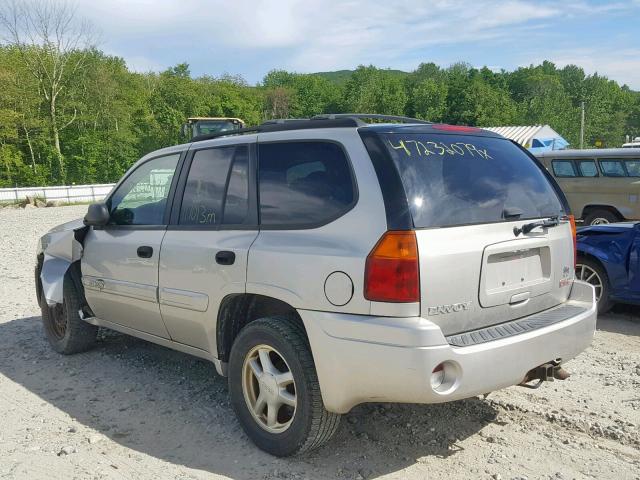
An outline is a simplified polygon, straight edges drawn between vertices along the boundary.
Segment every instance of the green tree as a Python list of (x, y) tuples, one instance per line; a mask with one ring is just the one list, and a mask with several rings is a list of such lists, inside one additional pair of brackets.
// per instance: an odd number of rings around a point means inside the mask
[(271, 99), (278, 98), (282, 101), (283, 91), (275, 93), (273, 89), (285, 89), (288, 103), (288, 116), (299, 118), (308, 118), (321, 113), (333, 113), (338, 111), (341, 94), (341, 86), (331, 83), (326, 79), (318, 75), (300, 74), (291, 73), (280, 70), (273, 70), (264, 77), (263, 84)]
[(411, 110), (407, 114), (426, 120), (436, 122), (443, 122), (447, 111), (447, 96), (448, 88), (446, 83), (438, 81), (432, 78), (427, 78), (419, 83), (412, 89), (411, 102)]
[(461, 123), (478, 126), (492, 126), (509, 125), (513, 124), (516, 118), (516, 106), (507, 91), (492, 86), (486, 83), (480, 78), (476, 78), (462, 93), (461, 109), (459, 112), (459, 119)]
[(345, 85), (343, 101), (343, 110), (360, 113), (374, 113), (394, 115), (403, 115), (408, 98), (404, 82), (402, 77), (392, 72), (378, 69), (372, 66), (359, 66)]
[[(91, 33), (86, 23), (76, 22), (74, 8), (67, 3), (41, 2), (18, 3), (14, 1), (6, 3), (0, 11), (0, 25), (8, 32), (11, 44), (19, 52), (23, 65), (38, 82), (40, 93), (46, 106), (52, 142), (57, 157), (60, 177), (65, 178), (64, 159), (60, 142), (60, 132), (72, 124), (76, 118), (77, 109), (73, 109), (72, 114), (64, 108), (64, 100), (70, 84), (82, 73), (85, 56), (91, 43)], [(42, 44), (35, 44), (37, 38)]]

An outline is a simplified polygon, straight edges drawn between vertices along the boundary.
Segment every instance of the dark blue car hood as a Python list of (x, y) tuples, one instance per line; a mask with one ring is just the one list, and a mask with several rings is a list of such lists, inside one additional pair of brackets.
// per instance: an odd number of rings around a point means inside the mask
[(588, 226), (580, 227), (579, 226), (577, 230), (578, 234), (599, 233), (621, 233), (629, 230), (635, 228), (640, 228), (640, 222), (620, 222), (618, 223), (607, 224)]

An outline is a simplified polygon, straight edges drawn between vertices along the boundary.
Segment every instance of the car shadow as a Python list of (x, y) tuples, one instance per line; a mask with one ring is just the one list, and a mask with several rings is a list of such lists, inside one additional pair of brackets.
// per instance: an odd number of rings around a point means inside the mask
[[(216, 374), (213, 365), (208, 362), (115, 332), (101, 331), (99, 345), (94, 350), (71, 356), (58, 355), (50, 349), (42, 333), (40, 317), (27, 317), (0, 324), (0, 373), (86, 426), (96, 430), (124, 447), (171, 463), (239, 479), (249, 479), (286, 475), (300, 478), (355, 477), (372, 478), (404, 469), (426, 456), (447, 457), (460, 451), (459, 441), (476, 434), (486, 425), (496, 420), (497, 412), (490, 404), (476, 398), (440, 405), (409, 405), (367, 404), (357, 407), (343, 419), (338, 432), (328, 445), (316, 451), (295, 458), (277, 459), (257, 449), (244, 434), (229, 403), (225, 379)], [(86, 448), (102, 448), (99, 444), (91, 446), (83, 439)]]
[(626, 305), (620, 304), (614, 306), (610, 312), (598, 316), (597, 329), (620, 334), (636, 336), (640, 336), (640, 306), (634, 305)]

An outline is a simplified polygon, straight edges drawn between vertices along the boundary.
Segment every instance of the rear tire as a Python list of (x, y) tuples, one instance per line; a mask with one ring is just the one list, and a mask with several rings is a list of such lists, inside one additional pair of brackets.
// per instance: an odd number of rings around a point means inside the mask
[(585, 281), (593, 285), (596, 289), (597, 306), (599, 314), (603, 314), (610, 310), (613, 305), (609, 297), (610, 292), (610, 288), (608, 276), (603, 266), (597, 261), (587, 257), (579, 257), (576, 266), (576, 279)]
[[(241, 425), (248, 436), (259, 448), (273, 455), (282, 457), (304, 452), (320, 447), (330, 439), (338, 428), (340, 415), (328, 412), (324, 407), (314, 363), (306, 335), (299, 323), (288, 317), (271, 317), (253, 321), (241, 331), (232, 346), (229, 364), (229, 390), (232, 404)], [(264, 371), (276, 373), (274, 377), (259, 378)], [(279, 379), (282, 374), (288, 375), (289, 380), (281, 384)], [(269, 411), (274, 408), (273, 422), (269, 422)], [(289, 404), (279, 402), (283, 395), (289, 399)], [(293, 398), (296, 405), (291, 405)]]
[(608, 210), (602, 209), (596, 209), (588, 212), (584, 219), (584, 225), (596, 225), (614, 223), (620, 221), (620, 218), (614, 213)]
[(81, 297), (77, 290), (73, 281), (68, 274), (64, 277), (63, 292), (63, 303), (52, 307), (48, 306), (44, 297), (40, 300), (43, 324), (46, 337), (50, 345), (56, 352), (67, 355), (82, 352), (88, 350), (96, 344), (98, 328), (86, 322), (80, 318), (80, 310), (83, 304)]

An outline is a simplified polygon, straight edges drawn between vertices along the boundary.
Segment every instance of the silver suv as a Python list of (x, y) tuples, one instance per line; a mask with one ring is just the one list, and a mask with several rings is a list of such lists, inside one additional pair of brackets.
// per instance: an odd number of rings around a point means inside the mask
[[(97, 327), (106, 327), (212, 361), (220, 374), (228, 377), (230, 398), (243, 429), (260, 448), (284, 457), (320, 446), (336, 432), (340, 416), (362, 402), (448, 402), (515, 385), (538, 386), (542, 381), (567, 378), (561, 364), (581, 353), (592, 341), (597, 318), (593, 286), (574, 280), (575, 230), (564, 196), (544, 168), (518, 144), (482, 129), (429, 123), (411, 119), (369, 115), (330, 115), (311, 119), (270, 122), (253, 128), (195, 138), (192, 143), (159, 150), (143, 157), (121, 179), (104, 203), (91, 205), (84, 220), (62, 225), (41, 238), (35, 280), (46, 334), (53, 348), (64, 355), (85, 350), (95, 344)], [(364, 123), (369, 118), (397, 123)]]

